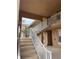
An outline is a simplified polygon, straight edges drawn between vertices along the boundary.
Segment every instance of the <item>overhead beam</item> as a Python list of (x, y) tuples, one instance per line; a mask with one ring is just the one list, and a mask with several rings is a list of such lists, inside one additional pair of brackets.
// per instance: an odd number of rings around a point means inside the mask
[(44, 16), (42, 16), (34, 14), (28, 12), (20, 11), (20, 14), (18, 14), (22, 17), (30, 18), (33, 19), (38, 20), (42, 20), (43, 17), (46, 17)]

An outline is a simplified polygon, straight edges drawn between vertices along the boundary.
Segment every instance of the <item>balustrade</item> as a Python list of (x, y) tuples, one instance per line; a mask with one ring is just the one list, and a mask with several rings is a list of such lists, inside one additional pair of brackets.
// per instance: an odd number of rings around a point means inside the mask
[(30, 31), (30, 35), (33, 43), (36, 51), (39, 57), (39, 59), (52, 59), (52, 52), (46, 49), (43, 44), (42, 44), (40, 40), (36, 34), (36, 33), (32, 28)]

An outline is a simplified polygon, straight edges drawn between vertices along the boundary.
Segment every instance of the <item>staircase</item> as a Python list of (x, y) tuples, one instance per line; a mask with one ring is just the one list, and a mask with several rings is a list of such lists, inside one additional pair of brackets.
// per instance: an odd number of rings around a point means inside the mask
[(48, 28), (51, 28), (53, 25), (53, 27), (57, 25), (58, 25), (62, 26), (60, 25), (61, 23), (60, 18), (61, 12), (60, 12), (56, 14), (47, 19), (48, 18), (43, 18), (43, 21), (39, 23), (39, 24), (32, 28), (36, 33), (39, 33), (44, 30)]
[(21, 59), (38, 59), (38, 57), (33, 44), (32, 45), (32, 40), (29, 38), (23, 38), (25, 39), (21, 39), (20, 42), (20, 49), (21, 55)]

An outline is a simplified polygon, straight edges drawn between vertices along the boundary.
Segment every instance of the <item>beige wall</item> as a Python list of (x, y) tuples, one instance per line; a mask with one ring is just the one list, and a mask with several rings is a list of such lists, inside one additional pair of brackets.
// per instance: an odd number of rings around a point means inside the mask
[(59, 47), (58, 43), (59, 37), (58, 33), (58, 29), (56, 30), (52, 30), (52, 37), (53, 47)]
[(42, 40), (41, 34), (40, 33), (38, 36), (40, 40), (41, 42)]
[(20, 0), (17, 0), (17, 22), (18, 24), (19, 16), (19, 10)]

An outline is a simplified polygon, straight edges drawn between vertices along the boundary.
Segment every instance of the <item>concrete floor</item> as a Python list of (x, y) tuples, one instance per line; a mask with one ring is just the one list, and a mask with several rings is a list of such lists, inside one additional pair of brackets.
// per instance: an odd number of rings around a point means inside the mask
[(61, 48), (60, 47), (58, 48), (53, 48), (52, 46), (48, 46), (47, 49), (51, 51), (52, 51), (53, 55), (53, 59), (61, 59)]

